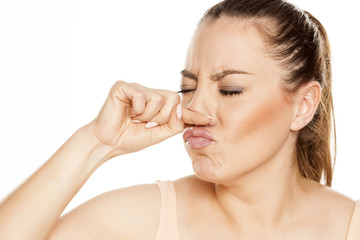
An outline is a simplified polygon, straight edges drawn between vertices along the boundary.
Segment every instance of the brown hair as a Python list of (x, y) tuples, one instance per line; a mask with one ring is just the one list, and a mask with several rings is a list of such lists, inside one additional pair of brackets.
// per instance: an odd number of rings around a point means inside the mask
[[(335, 124), (331, 89), (332, 85), (330, 53), (330, 48), (328, 38), (325, 30), (321, 23), (308, 12), (301, 10), (295, 6), (283, 0), (225, 0), (210, 8), (204, 15), (200, 23), (212, 21), (224, 16), (252, 20), (254, 20), (255, 26), (260, 27), (265, 36), (266, 41), (269, 47), (271, 56), (282, 63), (283, 67), (288, 70), (288, 75), (284, 81), (283, 85), (288, 92), (293, 93), (297, 91), (301, 86), (313, 80), (318, 81), (322, 88), (322, 94), (320, 103), (312, 120), (309, 124), (299, 131), (296, 147), (296, 154), (297, 164), (300, 172), (303, 177), (320, 182), (323, 175), (326, 186), (331, 186), (333, 170), (331, 151), (331, 134), (333, 129), (334, 139), (334, 162), (335, 164), (336, 145)], [(269, 30), (273, 27), (272, 21), (275, 21), (275, 29)], [(266, 20), (273, 20), (268, 22), (266, 27)]]

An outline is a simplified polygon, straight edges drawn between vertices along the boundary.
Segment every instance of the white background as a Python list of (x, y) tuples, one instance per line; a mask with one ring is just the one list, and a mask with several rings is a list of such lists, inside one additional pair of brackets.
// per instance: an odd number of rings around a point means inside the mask
[[(203, 12), (218, 1), (212, 0), (183, 0), (179, 1), (159, 0), (124, 1), (106, 0), (99, 1), (85, 0), (42, 1), (38, 0), (0, 0), (0, 199), (4, 198), (52, 155), (78, 128), (91, 121), (98, 113), (112, 84), (119, 79), (142, 84), (149, 87), (178, 91), (180, 76), (179, 72), (183, 68), (186, 50), (193, 32)], [(360, 138), (359, 96), (360, 84), (359, 72), (360, 40), (359, 28), (360, 18), (355, 6), (356, 1), (302, 0), (293, 0), (292, 2), (314, 14), (323, 24), (328, 32), (332, 46), (333, 60), (334, 97), (337, 128), (338, 152), (333, 183), (334, 189), (354, 199), (360, 199)], [(106, 191), (131, 185), (145, 183), (153, 183), (158, 179), (173, 180), (193, 173), (190, 161), (182, 145), (181, 136), (178, 135), (162, 143), (137, 153), (112, 159), (98, 169), (80, 191), (69, 205), (66, 211), (91, 198)]]

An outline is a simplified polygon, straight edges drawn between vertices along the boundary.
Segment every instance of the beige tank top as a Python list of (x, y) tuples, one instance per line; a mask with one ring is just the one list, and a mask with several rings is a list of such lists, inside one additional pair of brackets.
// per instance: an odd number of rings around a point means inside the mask
[[(178, 229), (177, 219), (176, 202), (176, 194), (173, 182), (169, 181), (157, 181), (156, 183), (160, 190), (160, 196), (161, 201), (160, 210), (160, 214), (158, 226), (155, 238), (155, 240), (180, 240)], [(349, 226), (346, 240), (360, 240), (360, 200), (357, 200), (354, 208), (350, 224)]]

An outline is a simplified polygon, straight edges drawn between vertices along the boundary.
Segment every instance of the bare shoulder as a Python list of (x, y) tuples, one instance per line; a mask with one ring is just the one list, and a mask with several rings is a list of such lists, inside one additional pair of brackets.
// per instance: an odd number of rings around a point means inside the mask
[(328, 208), (328, 209), (340, 214), (340, 212), (347, 215), (352, 214), (354, 206), (355, 206), (355, 201), (347, 196), (329, 187), (325, 186), (323, 186), (319, 192), (319, 199), (324, 205), (324, 207)]
[(310, 200), (312, 207), (311, 209), (314, 209), (313, 214), (310, 214), (313, 221), (316, 222), (320, 229), (327, 229), (327, 233), (331, 234), (332, 239), (344, 239), (344, 236), (346, 236), (350, 223), (355, 205), (355, 201), (343, 194), (329, 187), (318, 184), (318, 190), (313, 193)]
[(160, 204), (160, 194), (156, 184), (145, 184), (114, 190), (100, 195), (84, 203), (60, 218), (51, 234), (50, 239), (128, 239), (149, 239), (155, 236), (159, 216)]

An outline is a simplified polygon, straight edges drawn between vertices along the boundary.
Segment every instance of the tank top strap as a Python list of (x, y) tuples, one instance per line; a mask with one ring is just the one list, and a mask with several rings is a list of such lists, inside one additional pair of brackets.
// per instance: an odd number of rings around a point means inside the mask
[(355, 204), (349, 227), (348, 229), (347, 240), (359, 240), (360, 238), (360, 200), (356, 200)]
[(175, 189), (174, 185), (172, 181), (159, 181), (159, 180), (155, 182), (159, 188), (160, 192), (160, 212), (158, 225), (157, 230), (155, 237), (155, 240), (180, 240), (178, 231), (177, 218), (176, 195)]

